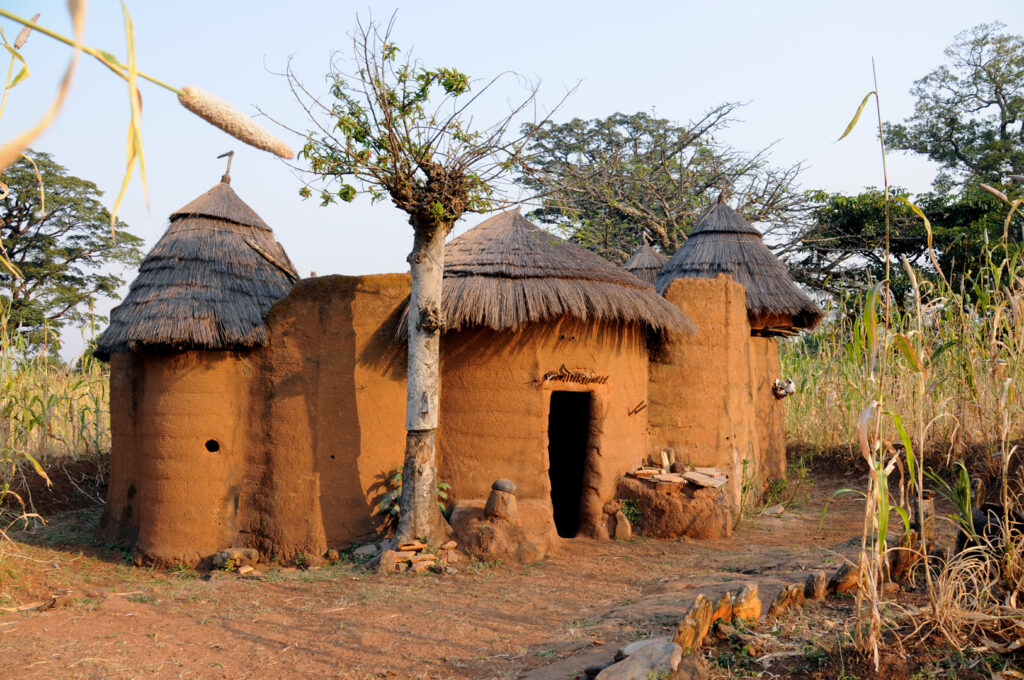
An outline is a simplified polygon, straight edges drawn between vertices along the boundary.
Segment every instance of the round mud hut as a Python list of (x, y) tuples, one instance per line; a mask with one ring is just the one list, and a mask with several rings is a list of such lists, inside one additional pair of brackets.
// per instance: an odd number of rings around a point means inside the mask
[(297, 277), (290, 261), (267, 224), (235, 194), (226, 174), (218, 185), (170, 215), (170, 226), (143, 261), (124, 301), (112, 311), (110, 325), (99, 339), (94, 355), (111, 363), (111, 476), (107, 502), (98, 533), (101, 539), (135, 546), (141, 556), (154, 563), (192, 563), (233, 543), (252, 503), (242, 498), (247, 456), (253, 456), (254, 418), (250, 410), (257, 366), (251, 352), (268, 341), (268, 332), (264, 319), (270, 306), (288, 293)]
[(515, 211), (500, 213), (451, 241), (446, 249), (442, 309), (447, 329), (441, 344), (441, 421), (439, 437), (439, 479), (450, 482), (457, 501), (452, 519), (454, 525), (480, 511), (495, 479), (511, 479), (518, 489), (520, 517), (528, 537), (608, 536), (609, 524), (604, 505), (615, 497), (618, 479), (646, 456), (648, 339), (660, 333), (688, 334), (696, 330), (689, 318), (647, 285), (593, 253), (542, 230)]
[[(736, 374), (737, 366), (749, 365), (751, 398), (756, 416), (756, 432), (751, 435), (738, 434), (731, 443), (746, 459), (756, 463), (752, 473), (760, 475), (762, 484), (786, 474), (784, 412), (781, 399), (773, 388), (776, 380), (782, 378), (776, 338), (815, 327), (822, 315), (821, 309), (796, 284), (785, 267), (764, 243), (760, 232), (725, 202), (723, 194), (702, 216), (683, 245), (660, 270), (655, 283), (657, 290), (672, 300), (672, 282), (679, 280), (706, 280), (726, 276), (742, 286), (747, 326), (740, 335), (747, 335), (749, 359), (744, 363), (744, 348), (738, 345), (729, 349), (735, 356), (729, 368), (730, 376), (722, 380), (742, 387), (743, 376)], [(712, 355), (742, 322), (731, 318), (727, 328), (714, 329), (691, 311), (691, 316), (699, 318), (702, 332), (694, 344), (690, 356), (684, 361), (694, 361), (691, 367), (703, 366), (709, 357), (698, 356), (704, 346)], [(685, 393), (701, 393), (700, 387), (692, 384)], [(734, 400), (738, 404), (746, 399), (737, 393)]]
[(653, 286), (658, 273), (667, 262), (669, 257), (656, 251), (649, 244), (645, 243), (634, 251), (630, 257), (621, 267), (646, 283)]

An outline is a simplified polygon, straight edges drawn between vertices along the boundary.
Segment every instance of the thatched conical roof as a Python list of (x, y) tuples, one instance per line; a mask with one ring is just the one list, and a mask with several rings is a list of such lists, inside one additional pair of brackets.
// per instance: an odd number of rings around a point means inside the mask
[(670, 257), (656, 251), (649, 245), (645, 243), (634, 251), (630, 257), (621, 267), (646, 283), (654, 285), (658, 273)]
[(753, 325), (763, 325), (767, 319), (782, 332), (800, 328), (812, 328), (821, 319), (822, 311), (796, 284), (785, 267), (763, 242), (761, 233), (720, 198), (700, 219), (681, 248), (673, 255), (658, 274), (655, 285), (659, 293), (664, 293), (671, 281), (677, 278), (714, 278), (721, 274), (726, 274), (745, 287), (747, 311)]
[(514, 210), (498, 214), (451, 241), (446, 247), (442, 309), (447, 327), (452, 330), (473, 326), (482, 326), (501, 331), (517, 329), (528, 323), (542, 322), (568, 316), (584, 321), (624, 322), (642, 324), (654, 330), (693, 332), (696, 328), (686, 315), (655, 293), (654, 289), (595, 254), (541, 229)]
[(287, 294), (298, 275), (269, 226), (232, 190), (226, 175), (218, 185), (170, 215), (170, 226), (140, 265), (139, 272), (123, 302), (111, 312), (110, 325), (99, 339), (94, 355), (107, 360), (112, 353), (134, 351), (146, 348), (219, 350), (257, 347), (265, 343), (269, 335), (263, 319), (272, 304)]

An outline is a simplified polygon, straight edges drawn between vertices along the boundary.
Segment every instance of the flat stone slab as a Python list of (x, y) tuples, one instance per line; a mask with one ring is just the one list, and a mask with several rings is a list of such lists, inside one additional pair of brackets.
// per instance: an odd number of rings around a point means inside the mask
[(718, 468), (712, 467), (695, 467), (693, 471), (709, 477), (717, 477), (725, 475), (725, 471)]
[(671, 483), (682, 484), (687, 482), (683, 474), (675, 473), (667, 473), (663, 474), (657, 474), (649, 478), (658, 482), (667, 483)]
[(719, 488), (725, 484), (728, 480), (727, 476), (723, 475), (716, 477), (711, 477), (695, 471), (688, 471), (682, 475), (686, 480), (698, 486), (705, 487)]

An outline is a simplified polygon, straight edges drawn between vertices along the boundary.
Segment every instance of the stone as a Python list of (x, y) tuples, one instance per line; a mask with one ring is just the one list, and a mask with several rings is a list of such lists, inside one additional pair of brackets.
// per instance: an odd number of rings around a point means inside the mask
[(714, 608), (710, 600), (701, 594), (696, 597), (687, 615), (692, 616), (699, 624), (697, 645), (699, 646), (703, 641), (707, 634), (713, 621), (712, 616)]
[(667, 471), (670, 469), (671, 463), (667, 450), (663, 450), (660, 455), (660, 464), (663, 470)]
[(230, 566), (237, 569), (243, 566), (253, 566), (259, 562), (259, 552), (251, 548), (228, 548), (215, 554), (211, 562), (215, 568), (222, 569)]
[(860, 574), (859, 568), (849, 563), (843, 563), (832, 576), (828, 583), (827, 590), (829, 594), (850, 593), (856, 592), (859, 588)]
[(353, 555), (360, 558), (369, 558), (375, 556), (379, 551), (378, 547), (374, 544), (370, 543), (359, 547), (353, 551)]
[(725, 593), (715, 605), (712, 611), (711, 618), (712, 623), (719, 621), (730, 622), (733, 618), (733, 597), (731, 593)]
[(671, 677), (672, 680), (706, 680), (712, 677), (710, 665), (701, 655), (690, 654), (682, 658), (674, 673)]
[(484, 516), (490, 519), (497, 519), (515, 523), (518, 519), (518, 507), (516, 496), (512, 493), (499, 490), (492, 490), (487, 500), (484, 510)]
[(652, 677), (670, 677), (679, 666), (682, 659), (682, 651), (678, 644), (660, 642), (646, 645), (628, 657), (601, 670), (595, 677), (599, 680), (647, 680)]
[(414, 557), (418, 553), (410, 550), (400, 550), (395, 553), (395, 559), (399, 562), (408, 561)]
[(792, 584), (782, 589), (770, 605), (768, 611), (768, 618), (777, 618), (787, 611), (800, 606), (804, 603), (803, 586), (798, 584)]
[(440, 546), (440, 549), (445, 550), (455, 550), (458, 546), (458, 542), (451, 540)]
[(253, 580), (262, 580), (264, 573), (257, 569), (253, 569), (252, 571), (245, 574), (242, 578)]
[(775, 506), (766, 507), (763, 513), (767, 515), (780, 516), (785, 513), (785, 507), (782, 505), (773, 505)]
[(420, 553), (412, 557), (408, 560), (414, 565), (418, 563), (426, 561), (429, 562), (434, 562), (436, 559), (436, 555), (429, 553)]
[(403, 573), (407, 571), (410, 567), (409, 562), (400, 562), (396, 564), (396, 569), (395, 569), (397, 573)]
[(603, 509), (603, 513), (605, 514), (614, 516), (622, 507), (621, 503), (617, 498), (604, 504)]
[(419, 541), (409, 541), (409, 542), (398, 543), (397, 550), (402, 552), (409, 551), (417, 552), (428, 548), (427, 544)]
[(396, 572), (397, 562), (396, 552), (393, 550), (386, 550), (381, 555), (377, 568), (377, 572), (383, 574), (388, 574)]
[(808, 600), (820, 600), (825, 598), (827, 594), (827, 576), (824, 571), (816, 571), (807, 576), (804, 587), (804, 597)]
[(725, 475), (724, 471), (718, 468), (712, 467), (694, 467), (693, 471), (711, 478), (716, 478)]
[(340, 558), (340, 554), (337, 549), (331, 548), (326, 551), (325, 555), (325, 559), (331, 562), (337, 562)]
[(710, 477), (691, 470), (683, 473), (684, 478), (689, 482), (698, 486), (716, 488), (723, 486), (728, 481), (726, 476)]
[(669, 638), (666, 637), (662, 638), (653, 638), (638, 640), (631, 643), (619, 649), (614, 656), (614, 661), (618, 662), (630, 656), (644, 647), (657, 643), (664, 644), (670, 642)]
[(245, 565), (238, 569), (238, 573), (243, 576), (254, 572), (255, 568), (249, 565)]
[(900, 589), (900, 584), (890, 581), (883, 584), (881, 591), (882, 595), (888, 597), (893, 597), (899, 593)]
[(625, 514), (620, 510), (615, 515), (615, 519), (614, 540), (628, 540), (632, 538), (632, 526)]
[(763, 606), (758, 594), (758, 588), (757, 584), (751, 583), (743, 587), (733, 599), (733, 618), (742, 620), (755, 622), (760, 618)]
[(664, 474), (655, 475), (650, 479), (663, 483), (668, 483), (683, 484), (687, 481), (683, 475), (678, 473), (666, 473)]
[(672, 463), (670, 467), (670, 472), (680, 474), (687, 472), (687, 468), (686, 464), (680, 461)]
[(508, 479), (496, 479), (492, 484), (492, 490), (500, 491), (512, 494), (516, 494), (517, 490), (515, 483)]
[(434, 563), (432, 560), (423, 560), (411, 564), (410, 569), (413, 573), (423, 573), (427, 571), (431, 568)]

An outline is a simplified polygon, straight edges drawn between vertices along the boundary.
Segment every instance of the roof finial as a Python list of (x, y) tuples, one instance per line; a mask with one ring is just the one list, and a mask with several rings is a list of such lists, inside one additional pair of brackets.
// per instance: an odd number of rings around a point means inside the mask
[(716, 203), (725, 203), (729, 195), (729, 184), (723, 184), (718, 198)]
[(231, 150), (222, 154), (217, 157), (218, 159), (226, 157), (228, 158), (227, 165), (225, 173), (221, 178), (221, 182), (226, 184), (230, 184), (230, 169), (233, 158), (234, 151)]

